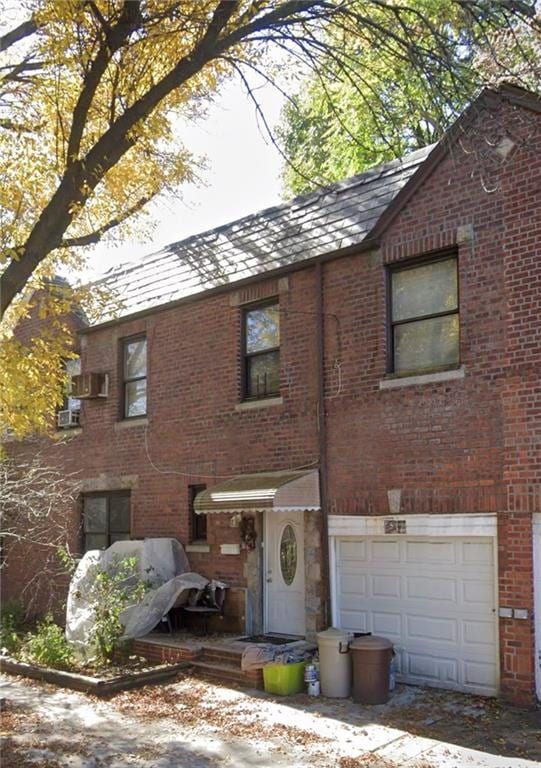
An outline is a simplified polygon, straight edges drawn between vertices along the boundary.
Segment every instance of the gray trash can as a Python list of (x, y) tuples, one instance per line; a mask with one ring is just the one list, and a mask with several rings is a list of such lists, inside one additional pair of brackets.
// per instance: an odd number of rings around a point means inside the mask
[(350, 696), (352, 683), (352, 674), (351, 655), (349, 651), (349, 644), (353, 638), (352, 633), (336, 628), (330, 628), (317, 634), (320, 664), (321, 695), (333, 698), (346, 698)]

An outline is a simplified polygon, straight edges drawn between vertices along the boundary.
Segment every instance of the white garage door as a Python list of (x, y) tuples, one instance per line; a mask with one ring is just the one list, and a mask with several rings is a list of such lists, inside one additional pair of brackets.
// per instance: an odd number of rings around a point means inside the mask
[(341, 628), (357, 631), (367, 631), (390, 638), (396, 646), (398, 679), (407, 683), (432, 685), (485, 695), (496, 695), (498, 686), (497, 618), (494, 582), (494, 546), (492, 538), (441, 538), (404, 536), (368, 538), (336, 538), (336, 593), (338, 622)]

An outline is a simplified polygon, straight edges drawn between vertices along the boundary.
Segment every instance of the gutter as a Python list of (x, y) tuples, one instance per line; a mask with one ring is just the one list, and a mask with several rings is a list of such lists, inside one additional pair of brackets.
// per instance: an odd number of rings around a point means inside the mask
[(316, 261), (315, 268), (316, 328), (318, 403), (317, 422), (319, 445), (320, 467), (320, 498), (322, 518), (322, 525), (321, 548), (322, 580), (324, 588), (323, 616), (325, 626), (329, 625), (332, 614), (331, 607), (330, 570), (328, 523), (328, 486), (327, 437), (325, 399), (324, 361), (324, 302), (322, 261)]

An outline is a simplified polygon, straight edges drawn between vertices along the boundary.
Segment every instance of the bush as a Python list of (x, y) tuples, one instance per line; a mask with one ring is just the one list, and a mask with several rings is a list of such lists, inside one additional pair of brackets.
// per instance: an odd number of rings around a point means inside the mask
[(95, 605), (93, 620), (94, 624), (90, 634), (90, 639), (92, 646), (93, 660), (98, 668), (109, 665), (113, 660), (114, 656), (122, 653), (126, 649), (120, 639), (124, 632), (124, 628), (119, 617), (123, 610), (129, 606), (140, 602), (149, 588), (150, 584), (140, 579), (137, 568), (138, 559), (132, 556), (117, 563), (114, 572), (98, 571), (89, 596)]
[(21, 604), (14, 602), (10, 602), (0, 608), (0, 649), (4, 652), (11, 655), (15, 654), (19, 647), (21, 640), (21, 633), (24, 621), (24, 610)]
[(50, 667), (60, 669), (69, 669), (73, 664), (72, 650), (66, 639), (64, 629), (55, 623), (51, 614), (46, 614), (44, 618), (39, 622), (35, 633), (27, 633), (24, 643), (23, 652), (25, 659)]

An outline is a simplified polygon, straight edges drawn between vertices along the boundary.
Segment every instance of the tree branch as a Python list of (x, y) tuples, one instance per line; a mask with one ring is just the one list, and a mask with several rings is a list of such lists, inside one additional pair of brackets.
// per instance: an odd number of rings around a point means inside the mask
[(5, 51), (14, 44), (27, 37), (33, 34), (37, 31), (37, 26), (33, 19), (31, 19), (24, 22), (14, 29), (0, 37), (0, 51)]
[(143, 208), (155, 195), (142, 196), (133, 206), (132, 206), (121, 215), (112, 219), (106, 224), (89, 234), (73, 238), (67, 238), (61, 241), (59, 247), (63, 248), (80, 247), (97, 244), (107, 232), (124, 222), (143, 209)]
[[(134, 0), (130, 0), (124, 3), (118, 22), (114, 26), (107, 28), (101, 20), (101, 13), (99, 16), (105, 37), (87, 74), (84, 79), (84, 84), (73, 112), (73, 119), (68, 143), (67, 156), (67, 167), (77, 159), (89, 109), (101, 79), (114, 55), (137, 27), (141, 21), (140, 3)], [(96, 8), (92, 2), (91, 7)]]

